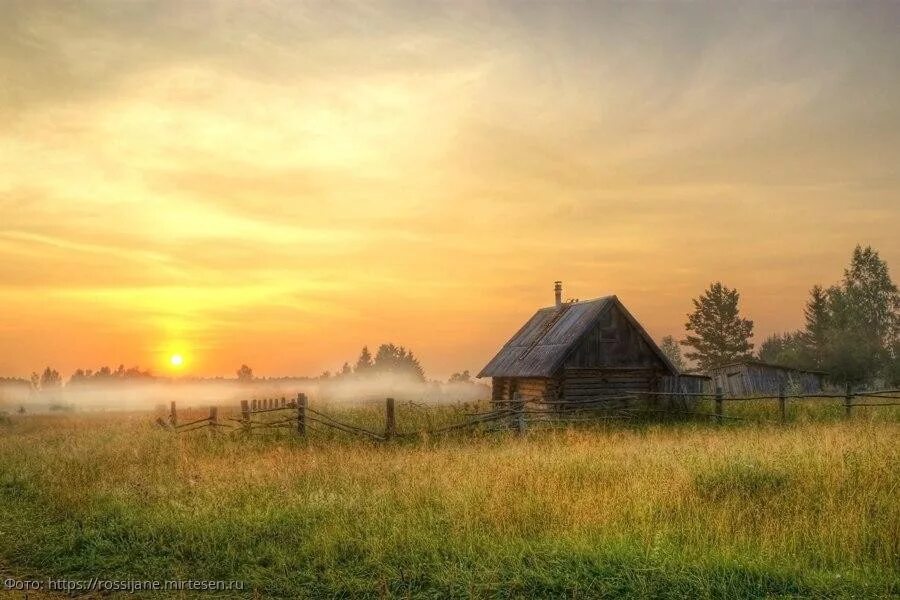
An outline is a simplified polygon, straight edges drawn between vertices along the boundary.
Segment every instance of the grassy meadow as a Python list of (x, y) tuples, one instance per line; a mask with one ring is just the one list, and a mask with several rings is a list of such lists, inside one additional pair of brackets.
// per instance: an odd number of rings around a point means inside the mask
[[(198, 432), (179, 436), (152, 426), (150, 414), (14, 415), (0, 426), (0, 571), (22, 577), (242, 580), (244, 592), (221, 592), (222, 597), (477, 597), (879, 597), (900, 595), (900, 423), (896, 409), (860, 410), (851, 421), (808, 418), (816, 412), (797, 405), (787, 426), (696, 422), (613, 422), (530, 432), (524, 440), (508, 434), (469, 434), (378, 443), (317, 430), (304, 440), (284, 431), (247, 438)], [(454, 421), (456, 409), (426, 410), (400, 405), (400, 428)], [(378, 428), (381, 408), (345, 409), (344, 413)]]

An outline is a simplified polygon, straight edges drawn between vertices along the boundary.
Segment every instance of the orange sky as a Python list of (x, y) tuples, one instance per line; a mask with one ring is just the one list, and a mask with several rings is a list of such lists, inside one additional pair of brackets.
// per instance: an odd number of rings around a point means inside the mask
[(390, 341), (414, 348), (430, 376), (443, 377), (458, 369), (478, 370), (537, 307), (552, 303), (552, 280), (564, 279), (566, 295), (585, 299), (615, 292), (654, 336), (680, 335), (692, 298), (717, 278), (742, 292), (743, 309), (756, 323), (757, 344), (770, 332), (798, 327), (809, 286), (837, 281), (855, 243), (873, 244), (895, 270), (900, 269), (900, 3), (731, 5), (455, 3), (115, 3), (65, 7), (36, 2), (6, 6), (0, 34), (0, 375), (25, 375), (50, 363), (67, 376), (78, 366), (140, 365), (165, 374), (171, 353), (184, 353), (186, 374), (229, 375), (244, 361), (262, 375), (315, 374), (353, 359), (362, 345)]

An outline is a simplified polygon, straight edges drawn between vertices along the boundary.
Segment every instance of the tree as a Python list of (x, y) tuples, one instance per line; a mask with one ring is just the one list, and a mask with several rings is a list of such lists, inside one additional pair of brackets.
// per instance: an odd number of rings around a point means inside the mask
[(673, 336), (667, 335), (662, 338), (660, 342), (660, 348), (662, 351), (679, 372), (683, 372), (686, 368), (682, 357), (680, 348)]
[(715, 282), (697, 299), (693, 299), (694, 311), (689, 314), (685, 328), (689, 332), (681, 344), (693, 350), (684, 354), (686, 358), (696, 361), (701, 369), (708, 370), (741, 359), (750, 358), (753, 345), (749, 340), (752, 336), (753, 320), (741, 318), (738, 307), (740, 296), (737, 290), (728, 288), (720, 282)]
[(411, 351), (406, 350), (403, 346), (396, 346), (392, 344), (382, 344), (377, 351), (373, 363), (372, 370), (377, 373), (390, 373), (409, 376), (420, 381), (425, 381), (425, 375), (424, 370), (418, 360)]
[(367, 346), (364, 346), (361, 351), (355, 367), (355, 372), (359, 374), (364, 374), (372, 369), (373, 363), (372, 357)]
[(243, 363), (236, 373), (239, 382), (245, 383), (250, 382), (254, 379), (253, 371), (250, 367)]
[(760, 346), (758, 352), (758, 358), (764, 362), (801, 369), (810, 368), (807, 352), (802, 332), (787, 332), (782, 334), (774, 334), (765, 339)]
[(46, 367), (40, 378), (40, 390), (46, 390), (55, 389), (61, 387), (62, 383), (62, 379), (60, 375), (56, 370)]
[(900, 346), (900, 293), (891, 279), (887, 265), (871, 247), (863, 248), (857, 244), (853, 252), (850, 265), (845, 271), (841, 282), (823, 291), (817, 286), (811, 290), (811, 298), (807, 306), (807, 326), (803, 337), (816, 366), (827, 372), (832, 380), (843, 383), (868, 383), (880, 378), (888, 382), (894, 380), (898, 350)]
[(824, 353), (827, 341), (827, 333), (830, 326), (828, 299), (828, 292), (816, 284), (810, 291), (810, 297), (804, 309), (805, 329), (801, 335), (801, 343), (803, 344), (808, 367), (818, 369), (823, 367)]
[(467, 370), (460, 372), (454, 373), (449, 377), (448, 383), (452, 384), (457, 383), (472, 383), (470, 372)]
[(351, 367), (348, 362), (345, 362), (342, 367), (340, 372), (339, 372), (338, 376), (345, 377), (352, 375), (353, 371)]

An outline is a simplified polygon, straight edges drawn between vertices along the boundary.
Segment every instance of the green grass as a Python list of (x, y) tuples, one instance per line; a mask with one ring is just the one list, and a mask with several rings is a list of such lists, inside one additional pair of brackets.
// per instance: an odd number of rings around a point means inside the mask
[[(58, 415), (14, 418), (0, 428), (0, 567), (21, 576), (121, 579), (217, 579), (246, 581), (243, 597), (535, 597), (890, 597), (900, 593), (900, 456), (897, 419), (861, 417), (850, 422), (802, 422), (786, 427), (697, 423), (623, 424), (531, 433), (526, 439), (485, 434), (378, 444), (335, 434), (300, 441), (287, 432), (244, 439), (196, 433), (178, 437), (150, 426), (149, 416)], [(459, 419), (456, 408), (432, 412), (401, 404), (397, 421), (409, 430)], [(378, 429), (381, 407), (345, 409), (341, 416)]]

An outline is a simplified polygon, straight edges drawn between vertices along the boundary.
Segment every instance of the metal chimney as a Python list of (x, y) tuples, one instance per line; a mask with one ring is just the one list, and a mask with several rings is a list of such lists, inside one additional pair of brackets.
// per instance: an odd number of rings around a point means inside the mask
[(555, 300), (555, 304), (557, 308), (562, 306), (562, 281), (555, 281), (554, 284)]

